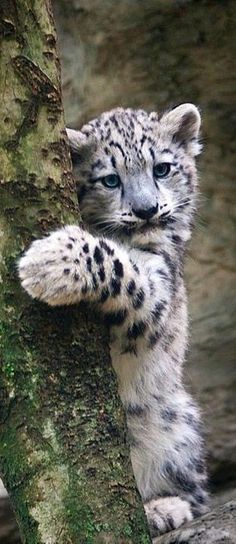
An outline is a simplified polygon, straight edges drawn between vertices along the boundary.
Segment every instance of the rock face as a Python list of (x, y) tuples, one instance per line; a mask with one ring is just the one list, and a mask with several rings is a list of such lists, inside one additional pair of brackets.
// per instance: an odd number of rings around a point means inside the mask
[[(234, 364), (235, 329), (236, 313), (233, 295), (236, 267), (234, 246), (235, 228), (235, 120), (235, 83), (234, 74), (236, 42), (236, 5), (234, 0), (227, 0), (223, 3), (209, 0), (144, 0), (121, 0), (117, 2), (110, 0), (55, 0), (54, 5), (62, 58), (63, 89), (67, 126), (77, 127), (104, 110), (120, 105), (158, 110), (186, 101), (198, 104), (202, 112), (204, 152), (199, 162), (201, 182), (201, 196), (197, 226), (187, 259), (186, 276), (190, 301), (191, 345), (185, 374), (201, 404), (205, 423), (213, 503), (217, 505), (236, 497), (236, 426), (235, 409), (236, 387), (236, 368)], [(226, 542), (230, 544), (235, 542), (236, 527), (232, 528), (231, 519), (234, 506), (230, 504), (216, 509), (204, 522), (194, 522), (190, 528), (157, 539), (157, 543), (189, 542), (194, 543)], [(204, 537), (201, 527), (207, 527)]]

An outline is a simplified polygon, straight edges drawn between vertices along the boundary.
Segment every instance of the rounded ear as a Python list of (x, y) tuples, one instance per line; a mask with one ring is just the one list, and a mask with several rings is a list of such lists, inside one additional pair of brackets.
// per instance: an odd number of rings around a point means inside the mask
[(168, 112), (163, 116), (162, 120), (167, 130), (172, 136), (172, 141), (177, 142), (186, 146), (188, 150), (188, 152), (194, 156), (200, 153), (201, 149), (201, 146), (198, 141), (199, 134), (201, 123), (201, 117), (198, 108), (194, 104), (186, 103), (176, 107), (172, 110)]
[(72, 161), (73, 164), (77, 164), (81, 162), (87, 158), (95, 144), (95, 141), (92, 135), (83, 133), (83, 132), (68, 128), (66, 128), (67, 136), (68, 136), (71, 153)]
[(70, 147), (73, 149), (78, 149), (86, 145), (87, 139), (87, 138), (81, 131), (73, 130), (75, 129), (66, 128), (67, 135), (69, 140)]

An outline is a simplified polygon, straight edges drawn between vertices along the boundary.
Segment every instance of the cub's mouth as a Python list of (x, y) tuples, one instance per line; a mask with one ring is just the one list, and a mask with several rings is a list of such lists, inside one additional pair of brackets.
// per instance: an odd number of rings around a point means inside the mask
[(167, 225), (174, 222), (174, 218), (171, 216), (170, 212), (168, 212), (159, 217), (144, 220), (137, 222), (138, 221), (128, 222), (130, 223), (125, 222), (123, 223), (122, 230), (127, 231), (127, 233), (132, 233), (133, 231), (144, 232), (160, 227), (164, 228)]
[(130, 236), (136, 232), (143, 233), (160, 228), (164, 228), (169, 224), (175, 222), (174, 218), (170, 214), (170, 212), (168, 212), (159, 217), (155, 217), (150, 219), (135, 221), (122, 221), (122, 223), (117, 223), (117, 225), (114, 223), (109, 224), (106, 220), (105, 222), (102, 221), (96, 224), (96, 230), (99, 230), (102, 234), (107, 236), (112, 235), (123, 235)]

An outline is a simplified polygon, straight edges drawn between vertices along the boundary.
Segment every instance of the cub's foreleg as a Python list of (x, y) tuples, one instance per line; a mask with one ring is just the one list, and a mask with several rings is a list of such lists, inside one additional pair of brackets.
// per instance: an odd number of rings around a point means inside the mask
[[(162, 279), (159, 280), (159, 301), (153, 299), (151, 283), (147, 271), (137, 266), (130, 258), (127, 251), (111, 240), (96, 237), (76, 226), (67, 226), (40, 240), (34, 241), (19, 262), (19, 273), (22, 285), (31, 296), (44, 301), (50, 305), (65, 305), (77, 303), (83, 299), (98, 303), (105, 314), (110, 325), (120, 325), (128, 316), (131, 321), (131, 329), (130, 334), (138, 334), (140, 329), (146, 325), (145, 321), (150, 315), (155, 322), (155, 314), (165, 312), (169, 295), (168, 291), (164, 288)], [(142, 318), (135, 322), (135, 317), (142, 314)]]

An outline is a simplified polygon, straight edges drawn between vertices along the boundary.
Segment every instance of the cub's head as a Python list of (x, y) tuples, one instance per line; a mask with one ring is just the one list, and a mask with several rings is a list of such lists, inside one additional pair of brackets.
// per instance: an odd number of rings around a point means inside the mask
[(161, 229), (182, 230), (190, 225), (194, 206), (197, 181), (195, 165), (195, 157), (200, 151), (198, 140), (200, 125), (200, 115), (198, 109), (192, 104), (183, 104), (159, 116), (156, 112), (148, 113), (144, 111), (118, 108), (104, 113), (96, 119), (83, 126), (80, 131), (67, 129), (78, 188), (78, 195), (82, 217), (85, 223), (108, 236), (131, 236), (135, 233)]

